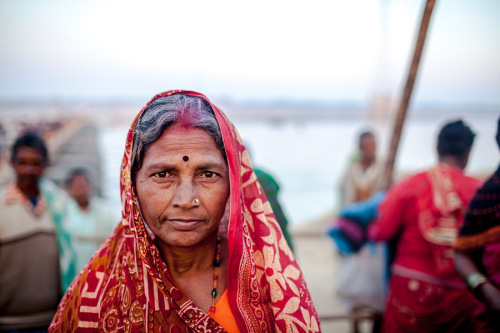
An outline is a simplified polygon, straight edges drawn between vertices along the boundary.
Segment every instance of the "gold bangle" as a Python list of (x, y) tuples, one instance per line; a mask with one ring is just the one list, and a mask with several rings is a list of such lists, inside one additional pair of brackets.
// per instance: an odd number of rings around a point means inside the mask
[(476, 272), (471, 274), (467, 277), (467, 284), (471, 290), (473, 290), (477, 288), (483, 284), (487, 282), (487, 280), (485, 276), (481, 274)]

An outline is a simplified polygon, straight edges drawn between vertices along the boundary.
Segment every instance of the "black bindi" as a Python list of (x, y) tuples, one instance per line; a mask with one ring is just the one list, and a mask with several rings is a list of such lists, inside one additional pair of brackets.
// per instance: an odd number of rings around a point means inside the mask
[(187, 156), (183, 156), (183, 161), (187, 162), (189, 159), (189, 157)]

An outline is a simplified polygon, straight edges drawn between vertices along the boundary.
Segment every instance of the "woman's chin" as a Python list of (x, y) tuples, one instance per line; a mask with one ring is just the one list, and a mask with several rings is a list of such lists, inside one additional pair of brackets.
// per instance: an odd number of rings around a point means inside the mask
[(162, 243), (169, 247), (195, 247), (203, 242), (204, 236), (194, 230), (187, 231), (183, 230), (172, 229), (167, 232), (156, 235), (156, 244), (162, 246), (158, 242)]

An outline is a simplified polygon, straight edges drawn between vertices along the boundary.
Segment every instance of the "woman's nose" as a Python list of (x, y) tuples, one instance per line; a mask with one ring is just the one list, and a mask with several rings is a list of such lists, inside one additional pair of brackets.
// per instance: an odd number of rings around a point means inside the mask
[(191, 180), (183, 180), (178, 187), (173, 199), (172, 204), (177, 207), (184, 209), (189, 209), (194, 206), (198, 206), (199, 202), (200, 201), (196, 202), (195, 187)]

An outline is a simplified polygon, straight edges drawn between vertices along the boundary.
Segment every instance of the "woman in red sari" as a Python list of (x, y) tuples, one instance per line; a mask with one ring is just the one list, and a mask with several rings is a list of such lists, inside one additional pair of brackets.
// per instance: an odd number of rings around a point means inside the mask
[(369, 231), (371, 239), (375, 241), (397, 238), (397, 244), (389, 284), (390, 290), (384, 316), (384, 332), (479, 332), (474, 313), (479, 304), (469, 292), (454, 267), (452, 248), (463, 220), (463, 213), (475, 190), (482, 184), (479, 180), (466, 176), (463, 171), (467, 164), (474, 137), (473, 131), (460, 120), (445, 125), (439, 133), (437, 147), (439, 161), (438, 165), (428, 171), (419, 173), (393, 186), (379, 208), (379, 216)]
[(160, 331), (175, 332), (320, 332), (318, 318), (301, 272), (254, 174), (247, 152), (234, 127), (220, 110), (201, 94), (185, 91), (170, 91), (156, 95), (138, 115), (129, 130), (121, 171), (122, 211), (123, 219), (113, 234), (96, 253), (68, 290), (50, 327), (50, 331), (99, 330), (107, 332)]

